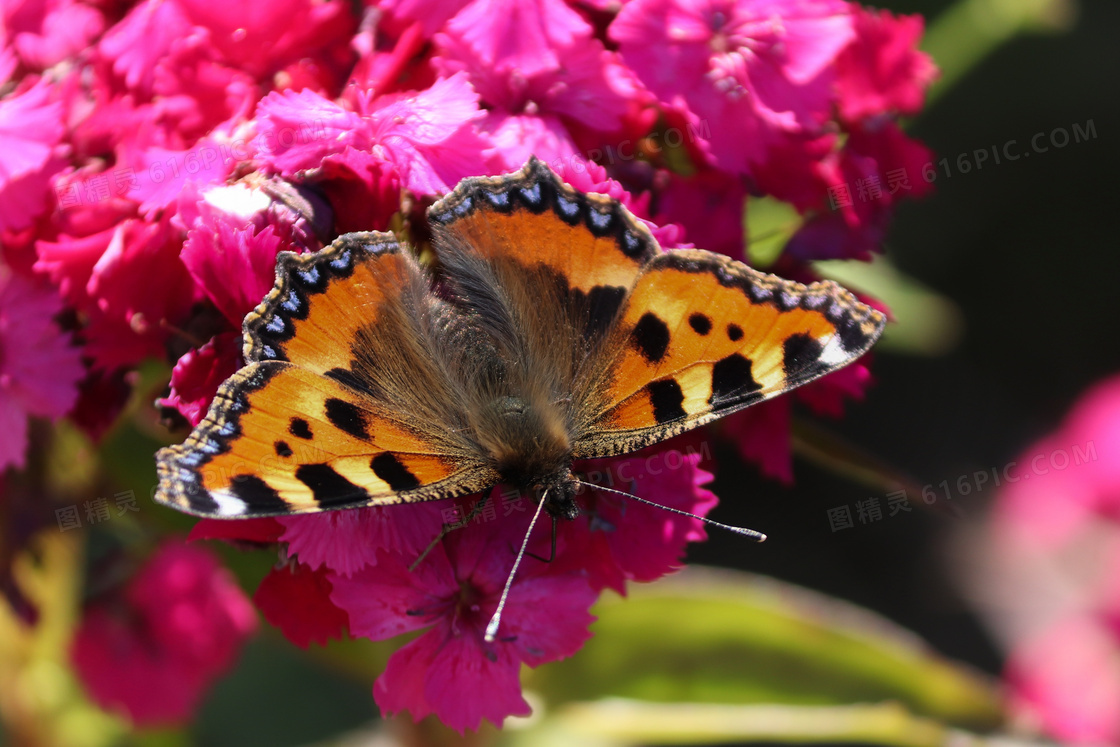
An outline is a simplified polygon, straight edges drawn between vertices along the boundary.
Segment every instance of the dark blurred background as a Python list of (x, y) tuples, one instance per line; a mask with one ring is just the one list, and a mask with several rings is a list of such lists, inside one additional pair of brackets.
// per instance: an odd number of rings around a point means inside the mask
[[(1115, 80), (1120, 72), (1120, 2), (1082, 0), (1071, 28), (1063, 32), (1022, 34), (997, 49), (946, 90), (908, 130), (951, 163), (949, 178), (940, 164), (935, 193), (927, 199), (904, 204), (894, 220), (885, 252), (896, 267), (956, 304), (964, 320), (957, 343), (939, 356), (905, 355), (883, 349), (871, 367), (876, 380), (865, 402), (851, 405), (844, 420), (822, 424), (846, 441), (912, 476), (921, 487), (1005, 466), (1060, 421), (1064, 412), (1087, 386), (1120, 370), (1117, 303), (1120, 274), (1116, 182), (1120, 169), (1120, 98)], [(734, 453), (716, 450), (722, 464), (713, 490), (724, 499), (716, 517), (766, 531), (771, 539), (763, 546), (751, 546), (719, 532), (692, 551), (690, 560), (752, 570), (796, 582), (864, 605), (917, 632), (942, 653), (998, 674), (1001, 657), (949, 577), (948, 540), (959, 521), (980, 518), (996, 492), (991, 483), (951, 500), (955, 512), (922, 510), (920, 496), (909, 494), (914, 511), (888, 516), (884, 491), (855, 484), (803, 459), (795, 459), (795, 484), (790, 490), (758, 477), (751, 468), (733, 469)], [(924, 14), (930, 26), (952, 2), (916, 1), (875, 4), (899, 12)], [(884, 519), (864, 525), (856, 518), (855, 501), (878, 496)], [(831, 531), (827, 510), (846, 504), (852, 509), (854, 528)], [(995, 164), (990, 149), (1013, 140), (1021, 158)], [(1063, 149), (1050, 145), (1050, 133), (1059, 127), (1071, 135)], [(1028, 153), (1030, 139), (1038, 132), (1047, 153)], [(960, 153), (973, 163), (967, 175), (955, 166)], [(988, 160), (976, 169), (974, 151), (987, 148)], [(1090, 135), (1075, 144), (1074, 125)]]

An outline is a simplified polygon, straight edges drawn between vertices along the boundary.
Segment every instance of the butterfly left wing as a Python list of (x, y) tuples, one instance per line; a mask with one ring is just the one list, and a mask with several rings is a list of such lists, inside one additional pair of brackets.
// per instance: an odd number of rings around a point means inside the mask
[(306, 255), (282, 254), (278, 257), (276, 286), (245, 322), (245, 366), (221, 386), (206, 417), (184, 443), (161, 450), (156, 458), (160, 481), (155, 500), (195, 515), (220, 517), (265, 516), (436, 499), (477, 492), (495, 483), (499, 476), (470, 456), (470, 449), (457, 436), (457, 404), (447, 390), (447, 379), (428, 350), (424, 329), (442, 318), (443, 305), (428, 292), (429, 278), (410, 253), (389, 234), (361, 233), (344, 235), (321, 252)]
[(886, 325), (884, 316), (829, 280), (807, 286), (762, 273), (722, 255), (700, 250), (669, 250), (649, 260), (628, 294), (624, 312), (614, 331), (615, 359), (608, 364), (611, 372), (607, 400), (596, 420), (574, 445), (574, 458), (610, 456), (638, 449), (775, 396), (849, 364), (869, 349)]
[(220, 388), (211, 412), (184, 443), (162, 450), (156, 458), (161, 490), (156, 500), (195, 515), (221, 517), (284, 515), (358, 506), (371, 506), (431, 500), (475, 492), (496, 483), (498, 476), (481, 466), (464, 464), (445, 446), (420, 437), (414, 429), (377, 409), (373, 402), (343, 384), (287, 362), (267, 361), (246, 366)]

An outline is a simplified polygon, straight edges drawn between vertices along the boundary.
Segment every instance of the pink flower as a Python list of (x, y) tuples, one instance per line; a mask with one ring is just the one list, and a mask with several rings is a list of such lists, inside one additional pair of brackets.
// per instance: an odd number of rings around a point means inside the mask
[(45, 70), (66, 59), (74, 56), (87, 47), (101, 32), (104, 26), (104, 20), (100, 12), (94, 7), (69, 0), (55, 0), (44, 2), (18, 2), (4, 4), (3, 21), (8, 40), (26, 66), (35, 70)]
[(1099, 619), (1091, 616), (1071, 616), (1055, 624), (1040, 635), (1018, 645), (1007, 664), (1005, 678), (1010, 690), (1010, 709), (1029, 721), (1036, 721), (1049, 734), (1067, 744), (1116, 744), (1120, 739), (1120, 636)]
[(267, 621), (281, 630), (286, 638), (302, 648), (308, 648), (312, 642), (322, 645), (333, 639), (340, 639), (348, 629), (348, 615), (332, 603), (330, 598), (331, 586), (326, 569), (312, 570), (300, 563), (289, 563), (265, 576), (254, 595), (253, 601)]
[(558, 117), (550, 114), (540, 115), (515, 115), (492, 111), (481, 123), (480, 128), (492, 143), (488, 153), (488, 164), (495, 173), (507, 173), (518, 169), (533, 155), (548, 163), (558, 163), (573, 159), (584, 160), (578, 154), (578, 148), (567, 129)]
[(392, 165), (351, 148), (346, 148), (341, 153), (327, 157), (315, 178), (309, 181), (327, 197), (334, 211), (334, 235), (363, 230), (388, 230), (391, 217), (401, 210), (401, 191), (400, 176)]
[(456, 74), (437, 81), (427, 90), (411, 94), (393, 94), (360, 104), (360, 110), (368, 118), (373, 139), (383, 150), (385, 158), (395, 165), (404, 187), (419, 195), (435, 195), (450, 191), (461, 179), (486, 173), (481, 154), (488, 144), (476, 131), (475, 124), (485, 114), (478, 108), (478, 96), (472, 89), (465, 75)]
[(711, 157), (725, 170), (749, 172), (752, 163), (763, 160), (767, 149), (787, 136), (817, 135), (831, 116), (835, 58), (854, 37), (849, 5), (841, 0), (705, 0), (696, 3), (679, 0), (635, 0), (623, 8), (609, 29), (609, 36), (618, 43), (623, 58), (648, 88), (668, 107), (689, 112), (693, 124), (704, 123), (711, 129)]
[(347, 3), (337, 0), (285, 0), (264, 4), (248, 0), (235, 0), (219, 4), (202, 0), (172, 0), (178, 4), (189, 21), (205, 29), (220, 55), (233, 66), (260, 79), (303, 57), (314, 57), (335, 46), (343, 46), (353, 32), (354, 20)]
[(471, 0), (384, 0), (378, 3), (378, 9), (383, 10), (398, 21), (408, 23), (416, 23), (424, 36), (429, 38), (445, 24), (448, 20), (459, 12)]
[(924, 30), (924, 19), (919, 15), (895, 16), (887, 11), (879, 11), (854, 5), (853, 21), (856, 38), (836, 59), (840, 115), (847, 122), (857, 122), (873, 117), (892, 114), (913, 115), (921, 109), (926, 88), (936, 78), (937, 69), (929, 56), (917, 48)]
[(1041, 725), (1050, 736), (1063, 742), (1104, 744), (1120, 742), (1120, 555), (1120, 461), (1114, 456), (1120, 452), (1120, 377), (1112, 377), (1085, 393), (1056, 431), (1041, 439), (1000, 472), (1002, 490), (994, 507), (979, 559), (968, 567), (974, 595), (1000, 639), (1006, 641), (1010, 650), (1005, 675), (1013, 711), (1024, 721)]
[(181, 723), (190, 718), (209, 685), (233, 663), (244, 641), (256, 628), (256, 617), (247, 598), (210, 550), (171, 541), (162, 546), (116, 598), (97, 602), (87, 609), (72, 643), (71, 656), (75, 667), (93, 700), (105, 708), (125, 712), (135, 724), (147, 726)]
[(26, 461), (28, 416), (59, 418), (70, 410), (77, 398), (77, 384), (84, 372), (79, 356), (79, 350), (71, 345), (70, 336), (61, 332), (52, 319), (63, 309), (60, 299), (52, 290), (38, 286), (30, 280), (8, 272), (0, 265), (0, 471), (9, 466), (22, 467)]
[(99, 43), (99, 51), (106, 59), (111, 61), (114, 72), (123, 78), (129, 88), (149, 95), (155, 79), (156, 64), (167, 55), (174, 41), (187, 35), (191, 28), (191, 23), (178, 3), (167, 0), (147, 0), (133, 7), (124, 19), (110, 28)]
[(843, 258), (868, 260), (872, 253), (880, 250), (895, 203), (904, 197), (919, 198), (932, 191), (932, 184), (925, 180), (925, 168), (933, 159), (931, 152), (922, 144), (906, 136), (894, 122), (884, 120), (869, 127), (853, 127), (842, 150), (831, 153), (814, 165), (818, 206), (823, 211), (805, 223), (785, 248), (789, 256), (802, 261)]
[(427, 632), (395, 651), (374, 687), (374, 698), (385, 714), (408, 710), (416, 720), (434, 712), (443, 723), (460, 732), (479, 727), (483, 718), (499, 725), (507, 715), (528, 715), (529, 707), (520, 694), (519, 671), (522, 663), (534, 666), (573, 654), (589, 636), (586, 627), (593, 619), (587, 610), (597, 595), (579, 571), (559, 572), (541, 562), (523, 564), (514, 581), (496, 640), (487, 644), (484, 634), (515, 557), (510, 544), (519, 542), (529, 520), (527, 514), (515, 514), (510, 518), (476, 524), (449, 534), (412, 573), (407, 570), (414, 557), (381, 553), (375, 567), (367, 567), (350, 577), (332, 575), (332, 602), (348, 612), (352, 634), (379, 640), (427, 628)]
[(0, 100), (0, 206), (0, 230), (26, 228), (45, 211), (50, 177), (62, 169), (64, 164), (58, 157), (58, 147), (63, 135), (62, 104), (52, 100), (52, 88), (46, 82), (40, 82), (27, 90)]
[(84, 239), (61, 236), (57, 242), (38, 241), (37, 248), (40, 258), (35, 267), (59, 283), (63, 294), (88, 320), (82, 334), (87, 340), (85, 351), (93, 360), (95, 367), (107, 369), (134, 364), (148, 355), (160, 354), (170, 328), (186, 317), (197, 296), (196, 287), (178, 256), (181, 246), (179, 235), (165, 220), (158, 223), (127, 220), (114, 227)]
[(158, 212), (179, 204), (191, 205), (200, 199), (200, 194), (207, 186), (225, 183), (240, 158), (245, 156), (244, 143), (234, 134), (216, 129), (187, 149), (171, 149), (159, 146), (141, 147), (127, 147), (125, 159), (134, 173), (134, 184), (129, 194), (129, 198), (140, 203), (140, 212), (150, 220)]
[(788, 396), (761, 403), (723, 419), (720, 427), (722, 433), (736, 444), (743, 459), (756, 465), (763, 476), (788, 486), (793, 484), (792, 451), (790, 441), (790, 401)]
[(159, 406), (174, 408), (195, 427), (205, 416), (220, 385), (242, 365), (241, 352), (241, 334), (234, 332), (225, 332), (217, 335), (197, 349), (192, 349), (178, 359), (172, 371), (169, 396), (158, 401)]
[(481, 153), (486, 144), (474, 130), (474, 122), (484, 115), (478, 108), (478, 98), (462, 73), (438, 81), (426, 91), (384, 96), (376, 99), (359, 98), (357, 113), (310, 91), (273, 93), (261, 100), (256, 115), (259, 127), (258, 147), (264, 163), (284, 175), (319, 168), (327, 157), (342, 154), (348, 147), (357, 152), (348, 157), (352, 164), (359, 153), (394, 167), (405, 188), (423, 196), (448, 192), (461, 178), (485, 172)]
[(302, 563), (316, 570), (324, 566), (338, 574), (349, 576), (365, 567), (376, 565), (378, 551), (387, 551), (416, 558), (439, 533), (443, 525), (439, 507), (431, 503), (364, 508), (277, 518), (284, 529), (279, 541), (288, 543), (288, 553), (297, 556)]
[[(626, 581), (649, 582), (680, 568), (687, 543), (706, 540), (707, 535), (702, 522), (612, 493), (591, 487), (578, 500), (583, 513), (574, 521), (561, 523), (556, 561), (557, 569), (585, 569), (591, 584), (597, 588), (607, 587), (624, 594)], [(657, 504), (704, 516), (719, 503), (716, 496), (701, 486), (711, 481), (714, 475), (699, 467), (701, 455), (691, 451), (684, 453), (674, 448), (647, 449), (631, 457), (578, 463), (577, 468), (588, 475), (587, 481), (633, 494)]]
[(612, 129), (618, 122), (609, 122), (625, 108), (620, 98), (631, 92), (614, 87), (625, 83), (625, 73), (610, 68), (618, 63), (592, 35), (592, 27), (561, 0), (537, 0), (533, 3), (513, 0), (474, 0), (450, 21), (435, 40), (441, 51), (433, 63), (446, 75), (459, 70), (468, 70), (475, 88), (487, 103), (513, 113), (519, 113), (527, 107), (569, 115), (599, 129)]
[(154, 113), (164, 127), (175, 132), (183, 141), (190, 144), (227, 120), (244, 120), (250, 115), (260, 95), (257, 85), (248, 73), (223, 63), (206, 32), (197, 29), (191, 35), (175, 41), (157, 66), (152, 88), (155, 99)]
[(296, 240), (309, 243), (314, 240), (291, 222), (293, 217), (281, 208), (275, 208), (272, 197), (262, 190), (255, 190), (244, 184), (212, 188), (203, 192), (201, 201), (194, 206), (199, 215), (193, 222), (180, 254), (183, 263), (198, 285), (235, 328), (239, 329), (246, 314), (258, 305), (275, 284), (276, 255), (281, 251), (297, 251), (318, 248), (315, 244), (309, 246), (297, 245)]
[(556, 71), (568, 62), (561, 52), (590, 41), (592, 27), (562, 0), (473, 0), (445, 24), (443, 41), (436, 40), (440, 44), (453, 39), (456, 45), (466, 47), (463, 52), (476, 60), (479, 67), (503, 73), (515, 72), (525, 78), (531, 78), (539, 73)]
[(367, 152), (372, 146), (372, 139), (360, 115), (313, 91), (305, 89), (301, 91), (272, 92), (258, 103), (255, 116), (258, 126), (257, 148), (264, 163), (278, 173), (287, 176), (319, 167), (324, 158), (350, 147)]
[(705, 170), (688, 177), (672, 174), (667, 175), (668, 184), (659, 194), (657, 219), (659, 223), (674, 222), (684, 227), (684, 240), (700, 248), (725, 254), (742, 261), (746, 247), (744, 237), (744, 213), (746, 194), (742, 180), (734, 175), (715, 170)]
[(871, 356), (869, 355), (859, 361), (810, 383), (797, 390), (797, 398), (808, 405), (812, 410), (821, 415), (837, 418), (843, 416), (845, 401), (849, 399), (858, 401), (863, 399), (868, 388), (874, 382), (869, 367)]

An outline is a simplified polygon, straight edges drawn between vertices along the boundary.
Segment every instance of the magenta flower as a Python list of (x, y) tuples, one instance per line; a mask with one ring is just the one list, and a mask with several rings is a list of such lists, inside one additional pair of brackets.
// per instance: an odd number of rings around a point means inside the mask
[(735, 443), (743, 459), (756, 465), (763, 476), (788, 486), (793, 484), (792, 451), (790, 441), (790, 399), (784, 397), (763, 402), (723, 419), (720, 429), (721, 433)]
[(190, 350), (179, 358), (172, 370), (169, 396), (158, 401), (159, 406), (174, 408), (194, 426), (204, 418), (220, 385), (243, 365), (241, 357), (241, 334), (234, 332), (227, 332), (216, 335), (199, 348)]
[(895, 16), (888, 12), (870, 9), (855, 5), (853, 17), (856, 39), (837, 58), (837, 88), (839, 96), (841, 119), (852, 123), (891, 114), (914, 115), (921, 109), (927, 87), (936, 78), (937, 70), (930, 57), (917, 49), (924, 30), (924, 19), (919, 15)]
[(50, 177), (62, 169), (64, 162), (56, 158), (58, 146), (63, 136), (62, 104), (52, 98), (52, 88), (43, 81), (27, 90), (0, 100), (0, 206), (0, 230), (26, 228), (45, 211)]
[(463, 177), (484, 173), (481, 152), (486, 144), (475, 131), (473, 123), (484, 115), (478, 108), (478, 97), (462, 74), (439, 80), (426, 91), (384, 96), (373, 100), (361, 96), (355, 112), (308, 90), (299, 93), (271, 94), (260, 102), (256, 111), (260, 129), (257, 143), (263, 162), (284, 176), (320, 167), (328, 156), (342, 155), (348, 148), (354, 151), (347, 156), (352, 172), (358, 157), (393, 165), (404, 186), (418, 194), (436, 194), (448, 191)]
[(765, 159), (767, 148), (789, 136), (799, 138), (818, 134), (831, 115), (835, 58), (853, 38), (850, 5), (840, 0), (707, 0), (687, 3), (682, 0), (636, 0), (625, 5), (609, 29), (610, 37), (618, 43), (623, 59), (666, 107), (688, 112), (692, 123), (710, 128), (711, 158), (725, 170), (749, 172), (752, 164)]
[(74, 404), (77, 396), (77, 384), (84, 372), (79, 356), (79, 350), (71, 345), (70, 336), (62, 332), (52, 320), (61, 310), (60, 298), (53, 292), (28, 279), (9, 273), (0, 274), (0, 471), (9, 466), (23, 467), (26, 457), (28, 421), (29, 416), (58, 418), (66, 414)]
[[(1094, 615), (1071, 615), (1057, 622), (1035, 637), (1019, 643), (1007, 663), (1004, 677), (1010, 692), (1010, 706), (1013, 711), (1039, 724), (1048, 733), (1067, 744), (1115, 744), (1120, 741), (1120, 712), (1116, 706), (1120, 701), (1120, 634), (1114, 626)], [(1114, 566), (1111, 572), (1116, 574), (1120, 569)]]
[(304, 57), (320, 56), (330, 47), (343, 47), (353, 31), (355, 23), (347, 4), (339, 0), (283, 0), (262, 5), (252, 0), (235, 0), (231, 3), (216, 4), (205, 0), (169, 0), (178, 3), (187, 19), (205, 30), (223, 60), (257, 78), (263, 78)]
[(203, 548), (170, 541), (157, 551), (117, 598), (96, 602), (86, 611), (73, 640), (71, 654), (74, 665), (92, 699), (105, 708), (124, 712), (137, 725), (165, 725), (183, 722), (191, 716), (209, 685), (232, 665), (244, 641), (256, 628), (256, 617), (248, 600), (214, 555)]
[(191, 24), (178, 3), (165, 0), (147, 0), (133, 7), (123, 19), (108, 30), (99, 43), (99, 51), (112, 65), (114, 72), (123, 78), (129, 89), (149, 95), (155, 79), (157, 64), (168, 55), (173, 43), (189, 33)]
[(65, 297), (89, 319), (82, 335), (88, 340), (84, 351), (93, 359), (94, 366), (107, 369), (134, 364), (146, 356), (159, 354), (172, 326), (185, 318), (197, 297), (197, 288), (178, 256), (181, 244), (177, 233), (166, 220), (157, 223), (129, 220), (93, 236), (77, 239), (61, 236), (58, 242), (37, 242), (39, 258), (35, 269), (48, 273), (60, 286)]
[(275, 204), (272, 197), (263, 190), (251, 188), (243, 184), (210, 188), (202, 193), (202, 200), (194, 207), (199, 216), (194, 220), (180, 254), (181, 260), (198, 285), (235, 329), (239, 329), (246, 314), (258, 305), (275, 283), (276, 256), (280, 252), (319, 248), (304, 226), (292, 223), (305, 223)]
[(1114, 456), (1120, 452), (1120, 378), (1113, 377), (1085, 393), (1058, 428), (1025, 451), (999, 475), (1003, 488), (994, 507), (981, 561), (973, 574), (976, 596), (999, 635), (1011, 647), (1004, 676), (1013, 710), (1027, 721), (1040, 724), (1053, 737), (1064, 742), (1110, 744), (1120, 741), (1120, 574), (1120, 462)]
[(385, 714), (408, 710), (416, 720), (434, 712), (444, 724), (461, 732), (479, 727), (483, 718), (499, 725), (507, 715), (528, 715), (529, 707), (520, 694), (519, 671), (522, 663), (534, 666), (573, 654), (589, 636), (587, 626), (593, 619), (587, 610), (598, 595), (579, 571), (562, 572), (540, 562), (523, 564), (513, 584), (497, 638), (490, 644), (484, 640), (484, 631), (494, 611), (515, 557), (510, 544), (519, 542), (528, 522), (528, 514), (520, 513), (450, 533), (413, 573), (407, 570), (414, 557), (381, 553), (376, 566), (364, 568), (349, 578), (333, 574), (331, 600), (349, 614), (351, 634), (379, 640), (426, 628), (427, 632), (395, 651), (374, 687), (374, 698)]
[(288, 554), (297, 556), (300, 562), (316, 570), (324, 566), (338, 574), (349, 576), (362, 569), (377, 564), (378, 551), (389, 551), (405, 557), (417, 557), (439, 533), (443, 524), (439, 506), (430, 503), (412, 505), (363, 508), (345, 511), (333, 511), (316, 514), (280, 517), (276, 520), (285, 528), (279, 540), (288, 543)]
[[(650, 582), (680, 568), (687, 543), (706, 540), (707, 534), (701, 521), (669, 512), (607, 491), (590, 488), (578, 499), (583, 513), (577, 520), (560, 524), (561, 545), (557, 548), (557, 570), (568, 568), (585, 570), (592, 585), (625, 593), (626, 581)], [(701, 486), (711, 481), (714, 475), (698, 466), (701, 460), (699, 453), (685, 453), (673, 448), (643, 450), (633, 457), (590, 461), (576, 466), (588, 474), (588, 482), (631, 493), (658, 504), (704, 516), (718, 504), (716, 496)], [(538, 541), (536, 552), (547, 554), (549, 548)]]
[(45, 2), (6, 3), (3, 12), (3, 25), (6, 38), (5, 45), (11, 45), (25, 66), (36, 71), (44, 70), (77, 54), (88, 46), (103, 30), (105, 23), (100, 11), (91, 6), (70, 0), (49, 0)]
[(347, 613), (335, 606), (330, 599), (331, 586), (327, 569), (312, 570), (305, 565), (293, 562), (271, 571), (261, 582), (252, 600), (268, 622), (278, 628), (288, 640), (303, 648), (308, 648), (312, 642), (322, 645), (333, 639), (340, 639), (348, 629)]
[[(478, 94), (491, 110), (487, 131), (501, 130), (507, 116), (542, 117), (550, 129), (552, 117), (600, 131), (616, 131), (640, 90), (629, 71), (591, 35), (591, 26), (560, 0), (545, 0), (529, 3), (512, 0), (475, 0), (454, 17), (435, 39), (439, 52), (432, 62), (442, 76), (465, 70)], [(569, 151), (543, 149), (534, 153), (544, 160), (576, 153), (574, 148)], [(514, 163), (512, 155), (505, 162)]]
[(746, 191), (742, 180), (736, 176), (719, 170), (704, 170), (687, 178), (674, 174), (668, 176), (668, 184), (659, 194), (659, 211), (656, 217), (659, 223), (677, 223), (684, 228), (684, 240), (697, 247), (712, 251), (721, 252), (741, 261), (744, 255), (744, 214)]

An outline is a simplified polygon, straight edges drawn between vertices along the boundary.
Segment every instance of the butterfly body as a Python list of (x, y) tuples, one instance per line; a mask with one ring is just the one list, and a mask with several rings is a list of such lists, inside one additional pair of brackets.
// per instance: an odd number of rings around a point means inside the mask
[(576, 191), (534, 159), (515, 175), (467, 180), (429, 210), (437, 266), (425, 267), (389, 233), (347, 234), (316, 255), (281, 254), (274, 291), (245, 319), (245, 367), (222, 386), (206, 418), (183, 444), (160, 451), (158, 501), (194, 514), (223, 517), (261, 516), (438, 499), (478, 492), (501, 482), (532, 492), (555, 518), (578, 516), (572, 460), (617, 455), (646, 446), (805, 383), (852, 361), (873, 344), (886, 320), (831, 282), (800, 286), (703, 250), (661, 250), (644, 225), (613, 199)]

